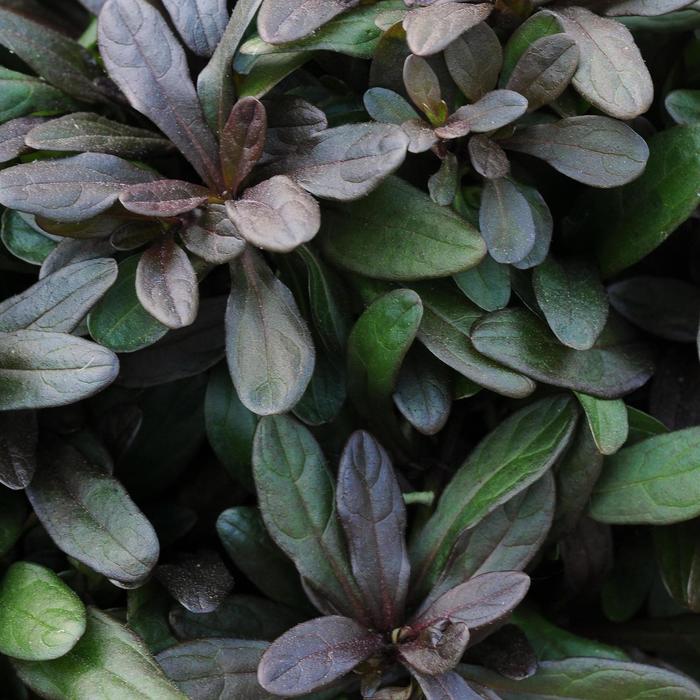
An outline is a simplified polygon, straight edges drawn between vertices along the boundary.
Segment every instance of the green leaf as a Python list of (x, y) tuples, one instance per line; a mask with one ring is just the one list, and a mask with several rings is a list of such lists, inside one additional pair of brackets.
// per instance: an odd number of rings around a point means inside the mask
[(283, 54), (272, 54), (260, 56), (256, 59), (250, 71), (243, 78), (239, 88), (238, 94), (240, 98), (249, 97), (261, 98), (268, 94), (273, 88), (288, 76), (308, 62), (314, 55), (307, 52), (298, 52)]
[(627, 406), (629, 429), (628, 445), (635, 444), (647, 438), (668, 432), (668, 428), (659, 420), (633, 407)]
[(251, 457), (253, 438), (258, 418), (242, 404), (234, 388), (226, 364), (221, 364), (211, 374), (207, 388), (205, 407), (206, 430), (210, 445), (232, 478), (245, 487), (252, 491), (254, 487), (251, 469)]
[(2, 214), (1, 235), (2, 241), (10, 252), (17, 258), (34, 265), (40, 265), (56, 247), (57, 243), (39, 230), (36, 226), (32, 224), (33, 216), (9, 209)]
[(333, 263), (347, 270), (378, 279), (395, 280), (413, 280), (446, 276), (474, 267), (485, 255), (485, 245), (477, 230), (455, 213), (432, 202), (428, 195), (396, 177), (391, 177), (370, 195), (358, 202), (329, 208), (324, 212), (322, 228), (322, 244), (326, 254)]
[(599, 451), (604, 455), (611, 455), (616, 453), (626, 442), (629, 432), (627, 408), (623, 400), (603, 400), (580, 393), (575, 393), (585, 412), (590, 429)]
[(171, 679), (190, 700), (211, 700), (215, 698), (243, 698), (253, 700), (271, 700), (275, 697), (262, 690), (257, 681), (257, 668), (261, 658), (269, 644), (259, 641), (249, 641), (233, 639), (205, 639), (180, 644), (159, 654), (157, 660), (167, 676)]
[(486, 256), (478, 266), (454, 276), (455, 281), (459, 287), (470, 300), (486, 311), (497, 311), (507, 306), (511, 296), (511, 289), (509, 269), (506, 265), (497, 262), (490, 256)]
[(398, 0), (383, 0), (373, 5), (362, 7), (335, 18), (306, 38), (283, 44), (268, 44), (257, 35), (249, 39), (240, 47), (243, 54), (261, 55), (275, 53), (303, 52), (325, 50), (358, 58), (368, 59), (372, 57), (378, 45), (382, 32), (375, 22), (378, 16), (386, 11), (402, 7), (403, 3)]
[(605, 292), (594, 266), (584, 261), (570, 260), (559, 262), (550, 257), (534, 270), (532, 281), (537, 301), (552, 331), (563, 344), (576, 350), (586, 350), (592, 347), (602, 332), (608, 319), (609, 307)]
[(348, 341), (348, 392), (358, 411), (364, 416), (374, 418), (379, 424), (393, 427), (392, 417), (393, 413), (392, 396), (396, 386), (401, 365), (416, 336), (423, 314), (423, 305), (417, 293), (407, 289), (396, 289), (382, 296), (371, 304), (360, 317), (351, 331)]
[(402, 365), (393, 399), (396, 406), (405, 419), (419, 432), (426, 435), (435, 435), (444, 427), (449, 417), (452, 404), (452, 383), (449, 369), (419, 345), (412, 348)]
[(444, 280), (428, 283), (413, 284), (413, 288), (421, 295), (424, 309), (423, 319), (418, 334), (418, 338), (428, 350), (444, 363), (477, 384), (503, 395), (521, 399), (534, 391), (536, 385), (531, 380), (496, 363), (476, 351), (470, 339), (472, 324), (484, 315), (482, 311), (465, 299), (454, 286)]
[(593, 494), (590, 510), (591, 516), (600, 522), (615, 523), (640, 523), (662, 525), (691, 519), (700, 515), (700, 428), (690, 428), (652, 437), (624, 449), (606, 460), (605, 468)]
[(223, 511), (217, 520), (216, 529), (223, 546), (237, 567), (269, 598), (293, 607), (303, 604), (305, 599), (299, 580), (299, 576), (291, 562), (273, 542), (265, 527), (259, 511), (251, 507), (240, 506)]
[(259, 415), (283, 413), (291, 409), (301, 398), (311, 378), (315, 361), (315, 352), (311, 336), (290, 291), (272, 272), (265, 260), (249, 248), (231, 264), (231, 290), (226, 315), (226, 350), (229, 369), (240, 400), (246, 408)]
[(400, 125), (407, 121), (418, 118), (415, 110), (405, 98), (399, 94), (391, 90), (381, 87), (373, 87), (365, 92), (363, 99), (364, 106), (369, 115), (376, 121)]
[(287, 607), (264, 598), (248, 595), (236, 595), (226, 598), (216, 610), (210, 613), (192, 612), (180, 606), (173, 608), (169, 616), (170, 625), (177, 636), (181, 639), (222, 638), (272, 640), (299, 622), (300, 618), (298, 613)]
[(28, 509), (24, 496), (16, 491), (14, 491), (4, 488), (0, 488), (0, 556), (4, 556), (15, 544), (21, 535), (24, 527)]
[(88, 316), (88, 327), (91, 335), (97, 342), (117, 352), (133, 352), (153, 344), (167, 333), (168, 329), (149, 314), (140, 303), (136, 294), (135, 281), (140, 255), (134, 255), (120, 262), (117, 280)]
[(73, 40), (61, 33), (27, 18), (21, 14), (5, 8), (0, 8), (0, 43), (30, 66), (35, 72), (57, 88), (76, 99), (91, 102), (102, 102), (104, 98), (97, 88), (100, 71), (89, 52)]
[(691, 215), (700, 201), (700, 127), (679, 126), (656, 134), (649, 141), (650, 156), (644, 174), (633, 183), (609, 192), (587, 191), (578, 201), (572, 213), (579, 229), (595, 233), (597, 254), (604, 278), (612, 276), (640, 260), (656, 248), (682, 223)]
[(564, 395), (538, 401), (522, 409), (500, 424), (495, 430), (485, 437), (461, 467), (445, 489), (434, 514), (412, 542), (411, 556), (414, 572), (414, 586), (425, 588), (437, 579), (447, 562), (451, 550), (463, 530), (473, 526), (494, 510), (538, 480), (554, 463), (569, 444), (576, 420), (576, 414), (572, 400)]
[(335, 491), (333, 481), (319, 446), (308, 430), (290, 418), (277, 416), (262, 418), (256, 432), (253, 456), (253, 468), (261, 512), (269, 533), (278, 546), (293, 560), (299, 572), (313, 591), (323, 596), (339, 611), (347, 611), (360, 621), (367, 617), (352, 575), (342, 533), (335, 516)]
[(700, 608), (700, 520), (693, 520), (653, 530), (655, 549), (664, 584), (673, 599), (693, 612), (698, 612)]
[(107, 577), (124, 584), (136, 584), (144, 581), (156, 564), (159, 554), (159, 543), (152, 526), (133, 502), (121, 484), (100, 467), (88, 462), (84, 456), (69, 444), (55, 442), (41, 454), (39, 468), (32, 482), (27, 488), (27, 494), (38, 518), (58, 547), (67, 554)]
[(92, 608), (88, 608), (86, 632), (70, 653), (54, 661), (16, 661), (14, 665), (24, 683), (37, 693), (50, 700), (94, 700), (96, 689), (105, 698), (137, 700), (186, 700), (186, 696), (179, 691), (167, 680), (142, 641), (137, 636), (104, 613)]
[(0, 66), (0, 124), (16, 118), (31, 115), (49, 116), (66, 112), (79, 108), (77, 103), (58, 89), (38, 78), (11, 70)]
[[(498, 507), (469, 530), (463, 532), (451, 550), (447, 565), (428, 596), (431, 601), (458, 585), (475, 576), (496, 571), (522, 571), (537, 555), (547, 536), (554, 515), (555, 499), (555, 485), (551, 473), (547, 473), (528, 488)], [(418, 591), (414, 591), (414, 595), (418, 597)]]
[(679, 89), (669, 92), (665, 99), (665, 105), (666, 109), (676, 123), (684, 125), (692, 125), (700, 123), (700, 90)]
[(514, 614), (513, 620), (525, 633), (528, 640), (535, 650), (540, 661), (548, 661), (567, 660), (572, 657), (580, 657), (612, 659), (628, 662), (629, 658), (621, 649), (573, 634), (566, 630), (557, 626), (533, 609), (527, 606), (521, 606)]
[(523, 309), (508, 309), (487, 316), (475, 324), (471, 336), (476, 349), (488, 357), (532, 378), (556, 386), (573, 389), (603, 399), (618, 398), (644, 385), (652, 375), (653, 365), (650, 349), (620, 319), (612, 317), (596, 343), (590, 350), (574, 350), (561, 345), (541, 320)]
[(645, 698), (657, 698), (661, 700), (694, 700), (700, 692), (700, 686), (687, 677), (659, 667), (609, 659), (581, 658), (571, 658), (560, 661), (549, 661), (541, 663), (537, 673), (530, 678), (515, 681), (485, 669), (469, 666), (459, 667), (460, 673), (470, 680), (486, 685), (493, 690), (504, 700), (641, 700)]
[(50, 660), (61, 657), (73, 648), (85, 631), (86, 625), (85, 609), (80, 599), (54, 572), (42, 566), (25, 562), (16, 562), (6, 572), (0, 584), (0, 652), (14, 658), (33, 661)]
[(139, 588), (128, 591), (127, 614), (128, 627), (141, 637), (152, 653), (157, 653), (177, 643), (176, 639), (173, 635), (168, 620), (168, 615), (171, 605), (170, 599), (160, 585), (153, 581)]
[(34, 330), (19, 330), (9, 333), (0, 333), (0, 410), (8, 410), (42, 408), (66, 405), (91, 396), (103, 389), (115, 380), (119, 367), (118, 359), (111, 351), (96, 344), (64, 333), (52, 333)]

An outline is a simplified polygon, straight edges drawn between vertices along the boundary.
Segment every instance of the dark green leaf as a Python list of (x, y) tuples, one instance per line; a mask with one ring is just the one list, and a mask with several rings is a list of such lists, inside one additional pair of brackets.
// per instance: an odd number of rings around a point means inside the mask
[(577, 397), (583, 408), (592, 434), (599, 451), (604, 455), (611, 455), (616, 453), (626, 442), (629, 430), (627, 408), (621, 399), (613, 400), (601, 400), (577, 392)]
[(532, 280), (537, 302), (544, 315), (551, 330), (563, 344), (577, 350), (588, 350), (593, 346), (605, 327), (608, 317), (609, 310), (607, 298), (595, 266), (583, 260), (566, 260), (562, 263), (550, 257), (534, 270)]
[(190, 700), (217, 700), (227, 697), (245, 698), (245, 700), (272, 700), (273, 696), (262, 690), (257, 681), (257, 667), (268, 644), (264, 642), (227, 639), (210, 639), (183, 643), (160, 653), (156, 659), (166, 674)]
[(366, 91), (363, 98), (364, 107), (368, 113), (375, 121), (400, 125), (407, 121), (417, 117), (416, 111), (413, 108), (401, 95), (391, 90), (380, 87), (373, 87)]
[(476, 349), (494, 360), (533, 379), (606, 399), (618, 398), (644, 385), (653, 373), (653, 364), (650, 349), (619, 319), (612, 317), (596, 343), (590, 350), (573, 350), (560, 344), (541, 320), (523, 309), (510, 309), (491, 314), (475, 324), (471, 336)]
[(542, 400), (522, 409), (502, 423), (481, 442), (453, 478), (444, 491), (434, 514), (420, 533), (411, 543), (411, 558), (414, 569), (414, 585), (424, 590), (437, 580), (448, 560), (451, 550), (461, 533), (478, 522), (539, 479), (563, 453), (570, 441), (577, 417), (571, 399), (560, 396)]
[(206, 430), (210, 445), (230, 475), (239, 483), (250, 490), (254, 487), (251, 470), (251, 457), (253, 438), (258, 418), (242, 404), (233, 386), (227, 367), (222, 364), (212, 372), (207, 389), (205, 405)]
[(161, 700), (186, 700), (186, 696), (171, 685), (153, 659), (142, 641), (134, 634), (107, 615), (93, 608), (88, 608), (87, 630), (78, 643), (69, 654), (50, 662), (38, 662), (18, 661), (14, 664), (21, 678), (30, 688), (44, 697), (56, 700), (69, 697), (75, 700), (94, 700), (96, 688), (106, 697), (121, 698), (157, 698)]
[(664, 527), (654, 529), (654, 543), (662, 577), (667, 590), (676, 601), (693, 612), (700, 610), (700, 544), (699, 531), (700, 521), (693, 520)]
[(17, 562), (8, 569), (0, 583), (0, 651), (13, 658), (34, 661), (56, 659), (67, 653), (73, 648), (85, 631), (86, 625), (85, 608), (78, 597), (54, 572), (41, 566), (26, 562)]
[(262, 514), (267, 528), (274, 541), (294, 562), (301, 575), (315, 591), (330, 601), (335, 610), (351, 612), (355, 618), (361, 620), (366, 616), (357, 587), (353, 579), (341, 529), (335, 518), (335, 494), (332, 480), (320, 448), (309, 431), (291, 419), (279, 416), (262, 418), (256, 433), (253, 456), (254, 475)]
[(94, 61), (88, 52), (75, 41), (45, 25), (37, 23), (19, 13), (6, 8), (0, 8), (0, 43), (19, 57), (39, 75), (68, 95), (85, 102), (102, 102), (104, 98), (96, 86), (100, 73)]
[(295, 607), (303, 603), (304, 597), (297, 573), (290, 561), (273, 542), (266, 530), (259, 511), (251, 507), (238, 506), (224, 511), (217, 520), (217, 532), (224, 547), (238, 568), (266, 595), (276, 601)]
[(700, 90), (679, 89), (671, 91), (666, 97), (664, 104), (667, 110), (676, 123), (686, 125), (698, 124), (700, 121)]
[(34, 265), (40, 265), (56, 247), (57, 243), (39, 230), (34, 222), (34, 217), (8, 208), (2, 215), (2, 229), (1, 233), (2, 241), (9, 251), (17, 258)]
[(509, 271), (507, 266), (497, 262), (490, 256), (486, 256), (478, 266), (454, 276), (455, 281), (459, 287), (470, 300), (486, 311), (495, 311), (506, 307), (511, 297), (511, 288)]
[(112, 352), (96, 344), (67, 334), (30, 330), (19, 330), (9, 333), (0, 333), (0, 410), (32, 409), (66, 405), (93, 395), (112, 383), (118, 374), (119, 365), (118, 360)]
[(398, 178), (391, 178), (361, 202), (327, 210), (324, 214), (322, 243), (325, 252), (332, 261), (345, 269), (379, 279), (410, 280), (445, 276), (468, 269), (478, 264), (485, 254), (485, 246), (476, 229), (455, 213), (432, 202), (428, 196)]
[(691, 700), (697, 697), (700, 687), (687, 677), (658, 667), (615, 660), (587, 658), (572, 658), (560, 661), (541, 662), (538, 672), (529, 679), (514, 681), (494, 673), (472, 666), (460, 667), (460, 672), (469, 680), (484, 684), (496, 691), (503, 700), (639, 700), (645, 696), (681, 700)]
[(607, 460), (603, 474), (594, 492), (590, 511), (593, 517), (601, 522), (618, 523), (644, 523), (662, 525), (691, 519), (700, 515), (697, 472), (700, 467), (700, 428), (690, 428), (652, 437), (622, 450)]
[(143, 308), (136, 295), (135, 279), (140, 256), (135, 254), (120, 263), (117, 280), (103, 298), (93, 309), (88, 317), (88, 327), (93, 338), (101, 344), (117, 352), (133, 352), (151, 345), (164, 336), (168, 329), (154, 318)]

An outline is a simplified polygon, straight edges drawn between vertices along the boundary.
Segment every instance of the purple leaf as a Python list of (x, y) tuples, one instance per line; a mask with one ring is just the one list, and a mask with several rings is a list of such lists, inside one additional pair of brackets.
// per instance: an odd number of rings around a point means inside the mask
[(219, 167), (217, 144), (206, 122), (189, 74), (186, 55), (160, 13), (144, 0), (108, 0), (100, 14), (98, 32), (101, 56), (110, 75), (127, 97), (134, 108), (148, 117), (169, 137), (209, 186), (221, 189), (223, 184)]
[(270, 102), (266, 102), (267, 120), (267, 138), (265, 144), (264, 162), (285, 156), (303, 149), (305, 142), (328, 128), (328, 123), (325, 113), (321, 110), (303, 99), (295, 97), (283, 97)]
[(25, 143), (25, 137), (34, 127), (45, 121), (43, 118), (33, 117), (23, 117), (9, 121), (4, 124), (0, 125), (0, 163), (7, 162), (26, 152), (29, 148)]
[(469, 628), (463, 623), (459, 622), (454, 623), (447, 619), (443, 619), (421, 631), (415, 638), (398, 646), (399, 654), (403, 662), (413, 670), (432, 676), (450, 671), (458, 664), (464, 653), (470, 638)]
[(181, 232), (180, 236), (185, 247), (195, 255), (210, 263), (217, 265), (227, 263), (239, 256), (244, 250), (246, 243), (239, 235), (233, 223), (226, 214), (226, 209), (223, 205), (211, 204), (202, 210), (194, 222)]
[(256, 247), (275, 252), (290, 252), (300, 245), (309, 241), (317, 234), (321, 223), (320, 207), (314, 198), (287, 176), (275, 176), (247, 190), (239, 200), (227, 202), (226, 209), (229, 217), (234, 224), (240, 236)]
[(119, 193), (127, 185), (153, 181), (156, 177), (153, 173), (137, 167), (129, 162), (114, 156), (103, 154), (84, 153), (80, 155), (58, 160), (41, 160), (11, 167), (0, 172), (0, 203), (7, 207), (42, 216), (54, 221), (75, 222), (86, 220), (105, 211), (117, 201)]
[(301, 146), (298, 153), (290, 154), (273, 164), (272, 169), (276, 173), (289, 175), (305, 189), (320, 198), (342, 201), (359, 199), (370, 192), (399, 167), (405, 158), (408, 141), (406, 134), (397, 125), (372, 123), (348, 124), (316, 133)]
[(510, 615), (526, 594), (530, 584), (530, 579), (526, 574), (519, 572), (492, 572), (477, 576), (447, 592), (430, 605), (428, 609), (420, 611), (410, 624), (411, 628), (418, 631), (431, 626), (443, 619), (465, 623), (472, 633), (482, 628), (495, 626)]
[(126, 188), (119, 196), (120, 201), (127, 210), (146, 216), (159, 217), (174, 217), (192, 210), (206, 203), (210, 194), (209, 190), (202, 186), (178, 180), (158, 180), (153, 182), (143, 183)]
[(169, 328), (176, 329), (192, 324), (196, 318), (199, 304), (198, 283), (196, 275), (187, 255), (171, 238), (164, 237), (146, 250), (140, 258), (136, 273), (136, 290), (139, 301), (152, 316)]
[(474, 104), (466, 105), (460, 108), (450, 116), (445, 126), (436, 129), (437, 135), (442, 138), (458, 138), (470, 132), (481, 133), (497, 130), (511, 123), (526, 113), (528, 106), (527, 99), (515, 92), (508, 90), (496, 90), (489, 93)]
[(404, 85), (409, 96), (413, 102), (428, 118), (434, 124), (440, 124), (444, 122), (448, 113), (446, 104), (442, 98), (440, 83), (438, 77), (426, 59), (410, 54), (404, 63), (403, 72)]
[(228, 15), (227, 0), (162, 0), (172, 19), (173, 23), (186, 44), (194, 53), (200, 56), (211, 56), (221, 40), (228, 22)]
[(388, 455), (384, 449), (369, 433), (358, 431), (351, 436), (343, 452), (339, 468), (337, 502), (338, 514), (347, 537), (353, 573), (362, 593), (375, 625), (380, 629), (390, 631), (398, 624), (403, 613), (410, 574), (410, 568), (405, 540), (406, 514), (403, 498)]
[(221, 165), (224, 179), (227, 190), (235, 196), (241, 184), (249, 174), (262, 155), (265, 144), (267, 128), (267, 116), (264, 106), (256, 98), (248, 97), (240, 100), (233, 106), (230, 116), (220, 135), (221, 144), (220, 149)]
[(300, 696), (326, 686), (350, 672), (358, 665), (380, 650), (384, 643), (381, 636), (368, 630), (349, 618), (338, 616), (330, 616), (315, 619), (297, 626), (275, 641), (263, 656), (258, 671), (258, 679), (263, 688), (274, 694), (285, 696)]
[(467, 30), (477, 25), (488, 17), (493, 9), (493, 5), (488, 3), (476, 4), (457, 2), (442, 2), (429, 6), (415, 9), (408, 13), (403, 24), (407, 37), (407, 41), (412, 53), (421, 56), (426, 56), (438, 53), (443, 50)]
[(258, 16), (258, 30), (262, 39), (267, 43), (276, 44), (283, 44), (301, 39), (309, 35), (336, 16), (360, 4), (360, 0), (264, 0)]
[(483, 700), (482, 696), (472, 689), (462, 677), (453, 672), (449, 672), (441, 675), (434, 676), (424, 675), (414, 672), (413, 674), (420, 686), (425, 696), (426, 700)]

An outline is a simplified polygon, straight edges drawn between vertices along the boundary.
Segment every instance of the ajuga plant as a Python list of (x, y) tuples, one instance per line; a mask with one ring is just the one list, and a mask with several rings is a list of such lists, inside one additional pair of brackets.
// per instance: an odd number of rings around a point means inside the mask
[(700, 697), (700, 371), (699, 366), (700, 10), (696, 1), (678, 0), (0, 0), (0, 697), (4, 700), (171, 700), (260, 700), (297, 696), (315, 700), (695, 700)]

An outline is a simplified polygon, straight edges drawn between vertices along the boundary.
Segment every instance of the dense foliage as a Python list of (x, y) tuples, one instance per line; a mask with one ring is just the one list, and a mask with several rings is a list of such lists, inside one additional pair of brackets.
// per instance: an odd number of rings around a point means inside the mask
[(700, 691), (700, 238), (695, 211), (700, 199), (700, 2), (685, 0), (0, 0), (0, 697), (4, 700), (264, 700), (281, 696), (320, 700), (699, 700)]

